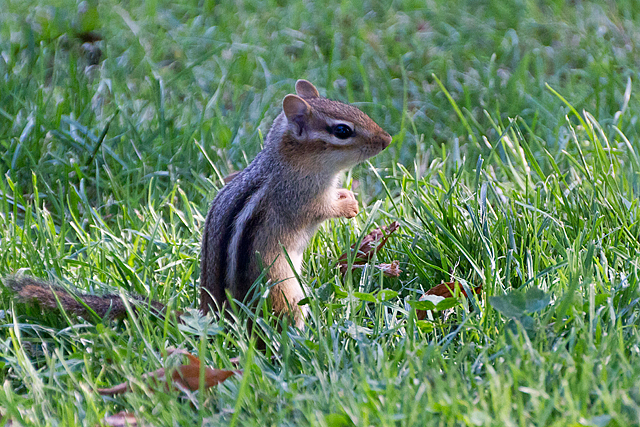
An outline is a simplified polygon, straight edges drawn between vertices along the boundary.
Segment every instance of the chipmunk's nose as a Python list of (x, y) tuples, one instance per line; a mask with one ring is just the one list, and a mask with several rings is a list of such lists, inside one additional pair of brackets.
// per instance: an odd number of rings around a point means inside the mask
[(392, 140), (392, 137), (388, 134), (389, 133), (383, 132), (381, 136), (382, 148), (382, 150), (386, 149), (390, 144)]

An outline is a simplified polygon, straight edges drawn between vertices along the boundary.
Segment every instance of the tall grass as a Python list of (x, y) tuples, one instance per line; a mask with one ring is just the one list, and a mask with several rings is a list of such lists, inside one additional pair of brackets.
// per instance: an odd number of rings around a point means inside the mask
[[(470, 2), (202, 2), (198, 3), (28, 2), (9, 0), (2, 6), (0, 21), (0, 274), (32, 274), (87, 293), (138, 293), (191, 313), (184, 324), (143, 312), (119, 322), (87, 322), (67, 314), (18, 303), (5, 291), (0, 302), (0, 413), (17, 425), (98, 425), (106, 415), (125, 410), (154, 425), (563, 425), (622, 426), (640, 424), (638, 312), (638, 197), (639, 186), (637, 72), (639, 30), (638, 2), (496, 1)], [(345, 175), (345, 184), (357, 192), (363, 209), (357, 219), (330, 221), (318, 231), (306, 255), (302, 278), (310, 287), (308, 326), (302, 331), (279, 327), (259, 303), (258, 314), (239, 305), (232, 319), (204, 318), (190, 309), (198, 307), (199, 245), (205, 212), (227, 173), (243, 168), (259, 150), (266, 130), (297, 78), (311, 79), (325, 96), (355, 103), (394, 136), (390, 149)], [(163, 354), (169, 346), (183, 347), (215, 366), (230, 367), (230, 357), (239, 356), (244, 374), (204, 393), (186, 394), (144, 384), (142, 374), (163, 366)], [(335, 267), (337, 258), (372, 228), (396, 220), (402, 225), (372, 262), (400, 261), (402, 276), (391, 280), (372, 267), (342, 276)], [(411, 304), (435, 284), (457, 279), (467, 290), (482, 285), (482, 294), (417, 320)], [(135, 391), (116, 398), (102, 398), (94, 390), (127, 380), (133, 381)], [(246, 326), (250, 318), (268, 349), (259, 352)], [(103, 39), (83, 45), (89, 31)], [(389, 299), (379, 297), (382, 289), (394, 290)]]

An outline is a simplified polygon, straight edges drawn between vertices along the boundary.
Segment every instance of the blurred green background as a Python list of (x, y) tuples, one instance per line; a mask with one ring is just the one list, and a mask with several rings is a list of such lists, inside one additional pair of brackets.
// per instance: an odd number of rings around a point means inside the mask
[[(615, 113), (624, 107), (626, 84), (638, 74), (639, 1), (469, 1), (219, 2), (137, 2), (83, 1), (28, 2), (4, 1), (0, 31), (0, 116), (1, 170), (28, 192), (32, 169), (50, 185), (54, 194), (67, 194), (68, 186), (84, 179), (85, 185), (95, 187), (95, 174), (108, 167), (118, 182), (126, 183), (134, 194), (145, 194), (150, 177), (157, 177), (156, 184), (167, 187), (180, 180), (190, 181), (185, 190), (190, 198), (211, 198), (208, 178), (214, 173), (211, 161), (223, 174), (241, 168), (255, 155), (284, 94), (291, 92), (296, 78), (310, 79), (325, 96), (356, 103), (395, 137), (393, 147), (375, 159), (375, 165), (428, 164), (431, 153), (459, 141), (460, 155), (475, 159), (500, 137), (492, 123), (520, 116), (553, 154), (563, 149), (570, 137), (564, 125), (568, 110), (544, 85), (549, 83), (579, 110), (587, 109), (605, 125), (615, 123), (634, 144), (637, 137), (635, 92), (631, 92), (630, 111), (616, 119)], [(464, 126), (432, 75), (440, 79), (468, 121), (470, 128)], [(59, 216), (62, 209), (52, 201), (51, 209)], [(469, 140), (470, 129), (476, 141)]]

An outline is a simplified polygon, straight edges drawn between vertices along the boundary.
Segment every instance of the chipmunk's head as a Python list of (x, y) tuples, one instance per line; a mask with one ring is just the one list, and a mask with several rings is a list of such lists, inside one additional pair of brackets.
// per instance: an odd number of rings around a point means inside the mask
[(298, 80), (296, 84), (296, 95), (289, 94), (283, 99), (282, 146), (287, 158), (296, 159), (302, 165), (306, 165), (314, 169), (318, 167), (338, 171), (352, 166), (383, 151), (391, 143), (391, 137), (363, 112), (354, 106), (320, 97), (316, 88), (307, 80)]

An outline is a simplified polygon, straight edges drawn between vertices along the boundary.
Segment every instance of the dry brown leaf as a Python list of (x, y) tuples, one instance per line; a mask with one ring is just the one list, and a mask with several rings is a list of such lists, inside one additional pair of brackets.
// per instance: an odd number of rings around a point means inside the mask
[(402, 271), (399, 267), (399, 260), (395, 260), (391, 262), (393, 263), (383, 263), (376, 266), (378, 268), (382, 271), (385, 276), (390, 277), (399, 277), (399, 276)]
[[(435, 286), (427, 291), (423, 295), (419, 300), (425, 300), (428, 295), (433, 295), (440, 296), (444, 298), (452, 298), (455, 292), (455, 288), (459, 289), (460, 293), (466, 297), (468, 296), (462, 285), (458, 282), (446, 282)], [(426, 317), (426, 310), (416, 310), (417, 320), (424, 320)], [(482, 285), (472, 288), (475, 294), (480, 294), (482, 289)]]
[(103, 422), (105, 425), (113, 427), (138, 426), (138, 424), (135, 415), (122, 411), (118, 413), (104, 418)]
[[(195, 356), (182, 349), (171, 348), (167, 349), (167, 354), (181, 354), (187, 356), (189, 363), (180, 365), (172, 370), (171, 379), (171, 384), (175, 387), (195, 391), (199, 389), (200, 379), (200, 360)], [(204, 388), (210, 388), (224, 381), (234, 375), (242, 375), (242, 370), (223, 370), (206, 367), (204, 369)], [(152, 372), (144, 374), (141, 379), (146, 382), (155, 383), (163, 383), (168, 387), (170, 385), (166, 377), (166, 368), (161, 368)], [(115, 395), (124, 393), (131, 390), (129, 382), (124, 382), (113, 387), (98, 389), (98, 393), (102, 395)]]
[[(459, 289), (460, 293), (466, 297), (468, 297), (464, 288), (459, 282), (446, 282), (438, 285), (426, 291), (424, 295), (436, 295), (446, 298), (452, 298), (455, 291), (455, 287)], [(475, 294), (480, 294), (482, 289), (482, 285), (473, 288)], [(426, 298), (423, 296), (421, 299), (422, 300)]]
[[(390, 235), (399, 228), (399, 223), (395, 221), (387, 226), (380, 227), (373, 230), (363, 238), (352, 266), (351, 269), (364, 268), (364, 266), (371, 258), (376, 251), (382, 249), (386, 243)], [(382, 273), (389, 277), (398, 277), (402, 271), (399, 268), (399, 261), (394, 261), (391, 263), (383, 263), (373, 266), (382, 270)], [(349, 268), (348, 263), (348, 253), (344, 253), (338, 260), (338, 265), (342, 274), (345, 274)], [(352, 251), (356, 249), (355, 244), (350, 247)]]
[[(199, 389), (200, 374), (200, 367), (193, 365), (181, 365), (173, 372), (172, 377), (173, 381), (192, 391), (195, 391)], [(230, 377), (237, 374), (240, 375), (242, 371), (234, 370), (226, 370), (214, 369), (209, 367), (205, 367), (204, 372), (204, 387), (209, 388), (223, 382)]]
[[(375, 229), (365, 236), (362, 241), (358, 250), (354, 264), (361, 264), (369, 260), (377, 250), (381, 249), (386, 243), (389, 236), (399, 228), (399, 223), (395, 221), (387, 226), (383, 226)], [(348, 254), (344, 253), (338, 260), (338, 263), (342, 264), (348, 260)], [(353, 251), (355, 248), (355, 244), (350, 247)]]

